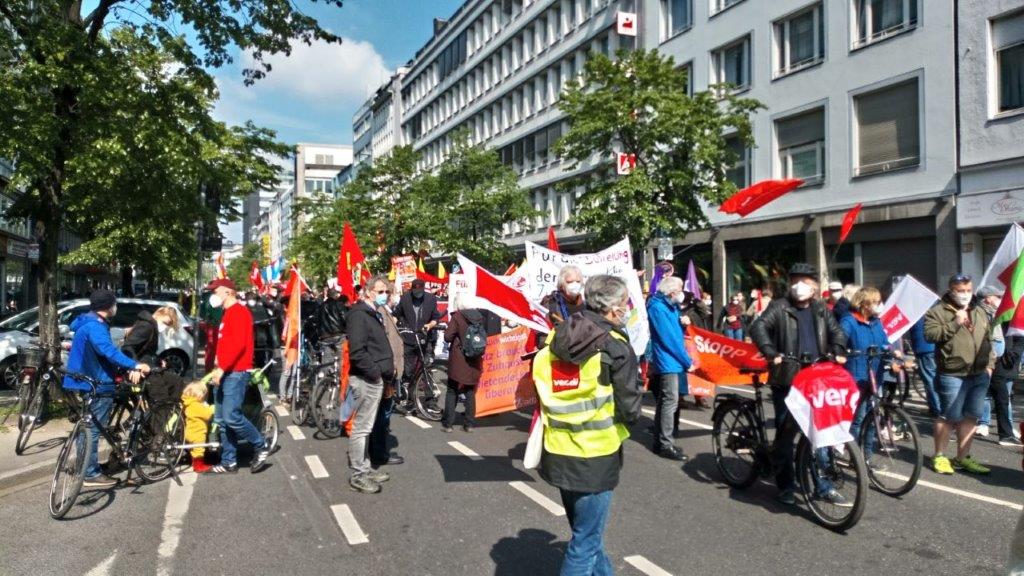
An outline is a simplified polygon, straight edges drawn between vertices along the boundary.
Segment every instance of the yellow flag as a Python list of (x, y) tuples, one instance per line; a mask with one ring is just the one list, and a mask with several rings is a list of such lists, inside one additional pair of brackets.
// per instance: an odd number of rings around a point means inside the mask
[(442, 262), (438, 261), (438, 271), (437, 276), (439, 279), (443, 279), (447, 277), (447, 272)]
[(421, 259), (419, 259), (418, 267), (418, 271), (420, 272), (424, 272), (425, 274), (425, 269), (422, 257)]

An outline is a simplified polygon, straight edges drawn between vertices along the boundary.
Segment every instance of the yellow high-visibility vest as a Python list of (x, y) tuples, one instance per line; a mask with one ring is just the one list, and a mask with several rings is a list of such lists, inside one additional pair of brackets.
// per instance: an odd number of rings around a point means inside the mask
[[(534, 360), (533, 373), (544, 424), (544, 448), (548, 453), (585, 458), (604, 456), (615, 453), (630, 434), (625, 426), (614, 422), (615, 409), (612, 385), (600, 382), (602, 352), (596, 353), (579, 365), (555, 357), (551, 352), (551, 346), (546, 346), (538, 352)], [(615, 332), (610, 332), (611, 336), (625, 342), (626, 338)]]

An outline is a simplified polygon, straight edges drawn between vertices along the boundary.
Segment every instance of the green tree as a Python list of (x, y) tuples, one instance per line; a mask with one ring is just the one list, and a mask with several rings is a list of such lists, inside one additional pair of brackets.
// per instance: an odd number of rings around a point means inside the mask
[(228, 277), (234, 281), (239, 290), (249, 290), (253, 287), (250, 278), (251, 267), (254, 261), (262, 267), (266, 264), (262, 259), (262, 248), (258, 242), (251, 242), (243, 246), (241, 255), (232, 260), (226, 267)]
[(502, 164), (497, 152), (468, 144), (466, 134), (458, 135), (454, 147), (435, 175), (426, 176), (429, 178), (425, 219), (429, 226), (434, 249), (446, 254), (462, 253), (482, 265), (491, 267), (502, 266), (510, 260), (511, 252), (508, 245), (501, 241), (503, 225), (526, 224), (539, 216), (518, 183), (518, 177), (512, 169)]
[[(556, 153), (570, 161), (569, 171), (585, 166), (596, 168), (566, 181), (567, 189), (583, 186), (570, 225), (577, 230), (591, 233), (593, 243), (605, 245), (629, 235), (635, 246), (644, 246), (660, 233), (683, 237), (687, 231), (706, 227), (707, 221), (702, 204), (717, 205), (737, 189), (726, 177), (726, 169), (738, 160), (726, 146), (722, 134), (734, 131), (745, 145), (753, 145), (750, 115), (763, 106), (756, 100), (734, 96), (725, 86), (689, 96), (686, 72), (676, 66), (674, 60), (653, 50), (619, 51), (615, 60), (600, 54), (591, 54), (580, 79), (570, 82), (559, 103), (571, 127), (555, 146)], [(618, 152), (636, 155), (636, 169), (626, 176), (616, 176), (615, 161)]]
[(299, 261), (304, 279), (312, 286), (319, 286), (336, 275), (339, 250), (344, 223), (351, 213), (348, 202), (343, 199), (338, 200), (304, 201), (296, 203), (294, 210), (300, 220), (304, 222), (289, 244), (286, 255), (289, 259)]
[[(124, 175), (110, 175), (110, 158), (140, 152), (133, 161), (147, 168), (134, 172), (143, 178), (160, 173), (157, 158), (161, 149), (188, 147), (174, 138), (187, 133), (192, 144), (206, 144), (192, 149), (195, 165), (179, 170), (168, 169), (196, 197), (176, 206), (183, 220), (191, 222), (197, 214), (214, 221), (219, 215), (203, 214), (198, 199), (199, 183), (231, 184), (220, 189), (227, 195), (239, 191), (231, 174), (247, 173), (257, 160), (252, 154), (221, 154), (225, 144), (210, 130), (209, 111), (216, 94), (215, 83), (204, 67), (218, 67), (231, 62), (234, 46), (253, 55), (256, 66), (242, 72), (248, 84), (270, 71), (264, 57), (290, 50), (292, 39), (338, 41), (337, 37), (321, 29), (314, 19), (299, 12), (290, 0), (159, 0), (142, 4), (125, 0), (98, 0), (86, 14), (83, 2), (66, 0), (0, 1), (0, 156), (16, 162), (15, 184), (25, 189), (12, 214), (33, 217), (40, 246), (40, 259), (36, 271), (40, 309), (40, 338), (50, 346), (56, 344), (55, 275), (58, 268), (58, 235), (67, 222), (75, 229), (74, 214), (89, 211), (119, 212), (124, 193), (139, 189), (150, 194), (155, 187), (106, 188), (106, 192), (118, 192), (118, 203), (103, 202), (95, 192)], [(174, 65), (161, 67), (162, 75), (154, 75), (139, 63), (149, 51), (169, 55)], [(167, 90), (183, 81), (201, 89), (177, 94), (193, 99), (179, 103), (194, 113), (183, 118)], [(161, 115), (171, 131), (143, 135), (145, 125)], [(121, 110), (139, 111), (135, 97), (155, 105), (148, 115), (120, 116)], [(142, 94), (125, 89), (141, 71), (148, 78)], [(125, 137), (125, 124), (141, 132), (133, 148)], [(194, 46), (176, 28), (181, 22), (190, 26)], [(260, 136), (252, 131), (238, 135), (243, 141)], [(341, 0), (324, 0), (324, 4), (341, 7)], [(118, 39), (120, 33), (132, 40)]]

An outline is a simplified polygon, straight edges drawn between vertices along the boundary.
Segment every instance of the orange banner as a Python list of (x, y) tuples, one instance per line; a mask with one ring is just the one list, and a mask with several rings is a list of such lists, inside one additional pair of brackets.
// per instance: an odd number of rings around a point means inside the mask
[(767, 364), (764, 358), (753, 344), (731, 339), (716, 333), (689, 326), (686, 335), (686, 346), (695, 368), (688, 376), (689, 394), (703, 396), (713, 396), (715, 385), (751, 385), (751, 374), (740, 373), (742, 369), (750, 369), (767, 370)]
[(532, 331), (524, 327), (519, 327), (509, 332), (489, 337), (486, 351), (483, 360), (482, 375), (476, 391), (476, 416), (481, 417), (521, 409), (529, 409), (536, 406), (537, 399), (531, 372), (531, 361), (520, 359), (526, 350)]

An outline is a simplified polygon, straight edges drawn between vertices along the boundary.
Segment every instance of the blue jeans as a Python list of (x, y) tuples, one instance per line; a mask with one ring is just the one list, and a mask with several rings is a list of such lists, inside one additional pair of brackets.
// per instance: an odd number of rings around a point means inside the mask
[[(849, 432), (853, 437), (855, 442), (859, 442), (861, 430), (861, 428), (865, 423), (873, 396), (871, 390), (870, 382), (857, 382), (859, 390), (860, 388), (861, 395)], [(867, 437), (862, 447), (865, 458), (870, 458), (874, 450), (877, 438), (875, 428), (874, 418), (867, 420), (868, 432)]]
[(604, 550), (603, 535), (609, 515), (613, 492), (585, 493), (569, 491), (562, 489), (561, 494), (562, 502), (572, 531), (572, 535), (561, 567), (560, 576), (610, 576), (614, 573), (611, 562)]
[(98, 445), (101, 435), (100, 428), (101, 424), (105, 427), (108, 423), (113, 405), (113, 397), (108, 395), (97, 395), (93, 401), (91, 407), (91, 411), (93, 418), (90, 428), (92, 433), (91, 441), (87, 458), (87, 467), (85, 473), (85, 478), (92, 478), (101, 474), (101, 469), (98, 462)]
[(936, 388), (941, 400), (942, 412), (939, 416), (949, 422), (958, 423), (966, 418), (977, 421), (982, 415), (985, 396), (987, 395), (990, 383), (990, 377), (985, 371), (977, 374), (961, 377), (943, 374), (939, 375)]
[(242, 406), (250, 376), (249, 372), (233, 372), (224, 375), (219, 386), (215, 387), (215, 410), (219, 417), (221, 424), (221, 461), (223, 465), (232, 465), (237, 463), (237, 447), (239, 439), (246, 440), (257, 452), (265, 447), (265, 440), (256, 427), (245, 416), (242, 410)]
[(917, 373), (922, 381), (925, 392), (925, 397), (929, 410), (937, 415), (940, 411), (940, 403), (938, 394), (935, 388), (935, 382), (937, 374), (937, 369), (934, 351), (931, 353), (922, 353), (916, 355), (917, 369)]
[(724, 335), (728, 338), (737, 340), (742, 341), (744, 337), (744, 332), (743, 328), (732, 329), (727, 327), (724, 331)]

